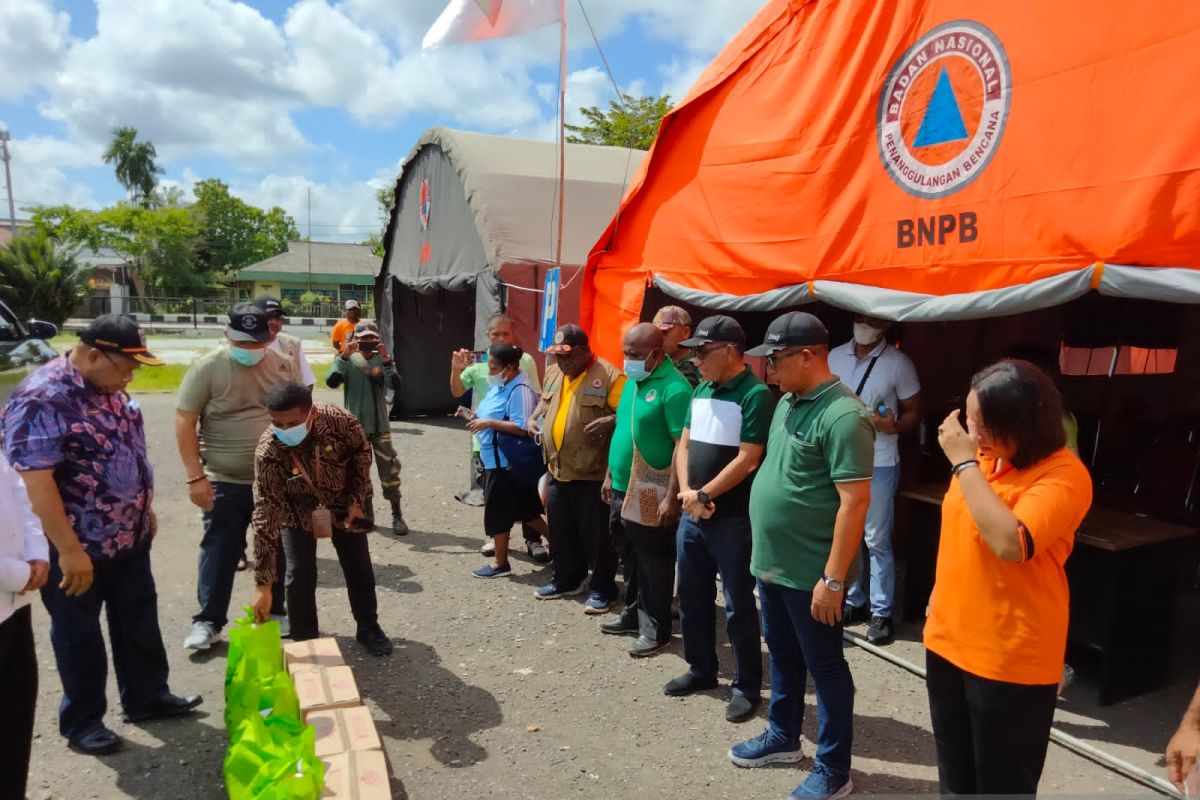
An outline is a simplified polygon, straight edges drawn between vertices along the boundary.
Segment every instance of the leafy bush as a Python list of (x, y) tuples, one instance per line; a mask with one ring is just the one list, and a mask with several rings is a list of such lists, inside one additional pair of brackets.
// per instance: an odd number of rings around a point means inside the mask
[(61, 326), (80, 305), (85, 296), (89, 273), (75, 258), (76, 252), (59, 246), (43, 232), (34, 232), (17, 237), (7, 244), (0, 246), (0, 297), (21, 320), (38, 318)]

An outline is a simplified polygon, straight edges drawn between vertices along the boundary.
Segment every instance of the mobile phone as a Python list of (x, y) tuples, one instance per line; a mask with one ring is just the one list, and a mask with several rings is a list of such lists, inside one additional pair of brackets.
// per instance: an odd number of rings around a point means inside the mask
[(488, 350), (481, 350), (479, 351), (471, 351), (469, 357), (470, 363), (487, 363), (488, 359)]

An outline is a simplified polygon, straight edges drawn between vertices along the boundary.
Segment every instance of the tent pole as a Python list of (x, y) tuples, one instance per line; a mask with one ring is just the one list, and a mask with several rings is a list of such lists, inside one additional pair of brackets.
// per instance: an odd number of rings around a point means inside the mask
[(560, 86), (559, 109), (559, 174), (557, 236), (555, 252), (555, 266), (562, 266), (565, 196), (565, 113), (567, 46), (567, 13), (566, 0), (560, 0), (560, 69), (559, 82)]

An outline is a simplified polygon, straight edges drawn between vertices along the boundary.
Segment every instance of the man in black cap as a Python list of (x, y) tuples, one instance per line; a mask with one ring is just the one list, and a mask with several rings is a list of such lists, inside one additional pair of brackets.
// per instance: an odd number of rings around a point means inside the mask
[[(546, 506), (554, 568), (554, 581), (539, 588), (534, 595), (543, 601), (580, 593), (591, 568), (590, 594), (584, 605), (584, 612), (595, 615), (607, 613), (616, 599), (616, 552), (607, 527), (608, 511), (601, 497), (601, 487), (607, 471), (609, 447), (625, 378), (615, 367), (591, 353), (587, 333), (576, 324), (560, 327), (548, 352), (555, 356), (555, 363), (547, 369), (542, 396), (528, 424), (535, 435), (541, 436), (549, 477)], [(544, 433), (537, 427), (543, 416), (550, 429)]]
[(302, 383), (312, 389), (315, 384), (315, 377), (305, 357), (301, 340), (281, 331), (287, 318), (286, 313), (280, 300), (272, 296), (263, 295), (255, 299), (252, 303), (268, 313), (268, 326), (271, 334), (270, 347), (291, 360), (299, 371)]
[(875, 430), (869, 413), (852, 391), (829, 370), (829, 332), (814, 315), (793, 311), (772, 321), (762, 345), (748, 352), (767, 358), (785, 394), (773, 415), (765, 459), (754, 480), (749, 504), (753, 536), (752, 574), (757, 578), (764, 636), (770, 656), (772, 691), (768, 729), (761, 735), (732, 747), (728, 755), (735, 764), (746, 767), (799, 760), (807, 678), (813, 676), (820, 719), (814, 767), (792, 797), (842, 797), (853, 789), (850, 780), (854, 685), (843, 651), (843, 607), (846, 585), (857, 577), (858, 553), (870, 499)]
[(142, 412), (125, 390), (139, 366), (157, 366), (164, 363), (152, 355), (136, 322), (126, 317), (105, 314), (80, 332), (80, 343), (63, 356), (44, 365), (17, 388), (4, 411), (4, 449), (8, 462), (23, 475), (29, 500), (51, 544), (49, 568), (41, 593), (52, 622), (51, 638), (64, 695), (59, 711), (59, 730), (74, 751), (100, 756), (120, 749), (123, 740), (105, 725), (107, 660), (100, 618), (104, 606), (122, 704), (128, 721), (139, 722), (184, 714), (202, 702), (199, 696), (177, 697), (168, 688), (169, 667), (160, 632), (150, 550), (158, 528), (153, 506), (153, 476), (147, 453)]
[(693, 350), (703, 380), (695, 390), (675, 459), (684, 515), (677, 531), (678, 591), (684, 654), (690, 670), (664, 685), (666, 695), (683, 696), (717, 687), (718, 671), (713, 600), (717, 574), (721, 576), (725, 602), (726, 628), (734, 655), (735, 674), (725, 718), (736, 722), (750, 717), (759, 703), (762, 681), (760, 631), (750, 571), (751, 534), (748, 507), (751, 478), (762, 457), (769, 425), (771, 396), (767, 386), (744, 365), (745, 333), (733, 318), (717, 314), (700, 322), (693, 337), (680, 344)]
[[(193, 362), (180, 387), (176, 419), (176, 439), (185, 470), (189, 499), (203, 511), (204, 533), (200, 549), (198, 588), (199, 609), (183, 645), (190, 650), (205, 650), (213, 643), (226, 623), (235, 572), (245, 547), (253, 509), (254, 456), (257, 443), (271, 421), (265, 402), (267, 392), (280, 382), (303, 380), (295, 364), (270, 346), (269, 314), (254, 304), (242, 303), (233, 307), (226, 330), (226, 342)], [(276, 605), (273, 611), (287, 631), (281, 582), (274, 595)]]

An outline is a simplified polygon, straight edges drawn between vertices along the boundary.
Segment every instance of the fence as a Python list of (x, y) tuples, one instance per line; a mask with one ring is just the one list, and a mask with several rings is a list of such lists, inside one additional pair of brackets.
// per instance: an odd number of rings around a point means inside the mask
[[(89, 296), (71, 317), (81, 319), (91, 319), (104, 314), (114, 313), (130, 315), (141, 321), (191, 325), (224, 323), (233, 304), (244, 300), (233, 300), (230, 296), (210, 297), (129, 297)], [(342, 316), (343, 310), (337, 303), (320, 303), (305, 305), (284, 301), (283, 305), (289, 317), (323, 320), (336, 320)], [(363, 309), (363, 318), (373, 318), (372, 304), (365, 303)]]

